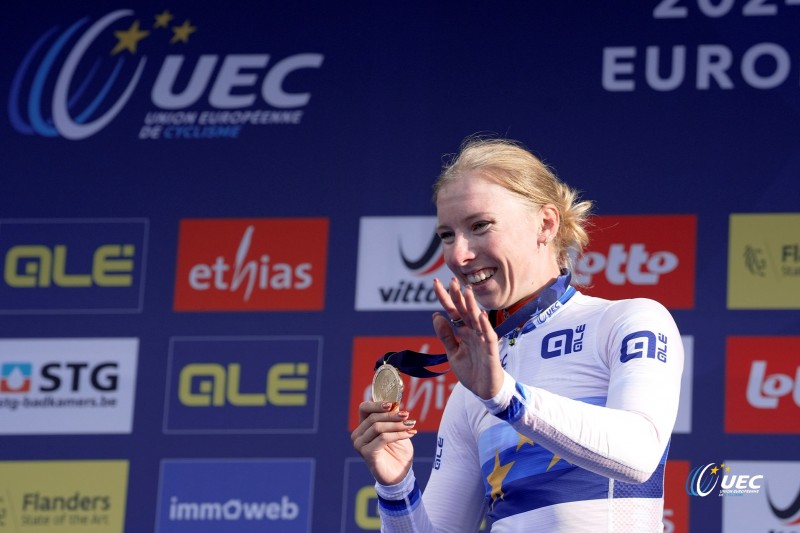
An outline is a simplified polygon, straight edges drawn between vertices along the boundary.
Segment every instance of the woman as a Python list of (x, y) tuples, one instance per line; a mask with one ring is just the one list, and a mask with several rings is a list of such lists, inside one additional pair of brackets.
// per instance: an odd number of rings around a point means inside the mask
[(611, 301), (583, 295), (570, 285), (570, 253), (580, 252), (588, 240), (584, 226), (590, 207), (533, 155), (510, 140), (469, 139), (433, 186), (439, 228), (447, 265), (455, 276), (446, 287), (437, 280), (434, 288), (445, 313), (434, 313), (433, 325), (446, 350), (449, 363), (459, 381), (446, 404), (437, 441), (437, 460), (422, 498), (412, 471), (414, 423), (408, 412), (393, 410), (391, 404), (367, 402), (360, 405), (360, 423), (351, 440), (375, 476), (383, 531), (457, 532), (476, 531), (485, 515), (492, 532), (519, 531), (567, 532), (586, 531), (640, 532), (662, 530), (664, 465), (678, 404), (683, 358), (681, 338), (673, 319), (662, 305), (647, 299)]

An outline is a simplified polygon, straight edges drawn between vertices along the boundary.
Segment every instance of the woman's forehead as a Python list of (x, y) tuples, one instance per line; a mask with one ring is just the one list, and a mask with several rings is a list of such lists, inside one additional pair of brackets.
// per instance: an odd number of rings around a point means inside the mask
[(460, 218), (467, 218), (478, 213), (488, 213), (503, 212), (509, 209), (518, 210), (523, 210), (528, 207), (523, 198), (515, 194), (496, 182), (479, 174), (472, 173), (459, 176), (442, 187), (437, 198), (436, 206), (440, 221), (444, 218)]

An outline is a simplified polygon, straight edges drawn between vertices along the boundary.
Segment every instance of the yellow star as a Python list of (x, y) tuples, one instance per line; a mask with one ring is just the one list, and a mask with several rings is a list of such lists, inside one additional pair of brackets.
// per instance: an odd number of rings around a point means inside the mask
[(546, 470), (547, 471), (548, 471), (561, 459), (559, 455), (554, 454), (552, 459)]
[(514, 460), (505, 465), (500, 465), (499, 450), (496, 450), (495, 456), (494, 469), (487, 478), (487, 481), (492, 489), (490, 495), (492, 499), (492, 506), (497, 499), (498, 498), (504, 498), (504, 494), (502, 490), (502, 484), (504, 480), (514, 463)]
[(719, 470), (718, 467), (715, 466), (715, 467), (711, 469), (711, 474), (713, 475), (717, 474), (718, 470)]
[(172, 44), (173, 44), (179, 41), (186, 43), (188, 43), (189, 35), (197, 30), (197, 28), (191, 25), (189, 20), (187, 20), (180, 26), (172, 28), (174, 34), (170, 42)]
[(518, 442), (516, 447), (516, 451), (520, 451), (518, 450), (525, 444), (535, 445), (534, 441), (531, 439), (520, 434), (517, 435), (521, 438)]
[(175, 17), (166, 9), (164, 12), (155, 16), (155, 21), (154, 28), (167, 28), (170, 21)]
[(148, 36), (150, 32), (146, 31), (140, 30), (138, 20), (136, 20), (127, 31), (115, 31), (114, 34), (119, 41), (110, 54), (115, 55), (125, 49), (126, 49), (135, 55), (138, 41)]

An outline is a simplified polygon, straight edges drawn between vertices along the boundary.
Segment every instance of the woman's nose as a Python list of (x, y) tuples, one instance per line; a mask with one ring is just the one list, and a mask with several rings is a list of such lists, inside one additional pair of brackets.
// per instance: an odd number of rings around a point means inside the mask
[(451, 249), (452, 258), (457, 264), (462, 265), (467, 263), (475, 257), (472, 244), (469, 239), (462, 236), (456, 236)]

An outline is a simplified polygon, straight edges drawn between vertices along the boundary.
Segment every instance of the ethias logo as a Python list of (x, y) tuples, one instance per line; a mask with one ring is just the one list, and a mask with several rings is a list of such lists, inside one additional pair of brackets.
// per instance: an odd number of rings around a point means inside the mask
[(181, 222), (175, 295), (175, 311), (322, 310), (324, 303), (328, 226), (328, 219), (218, 219), (214, 220), (185, 220)]

